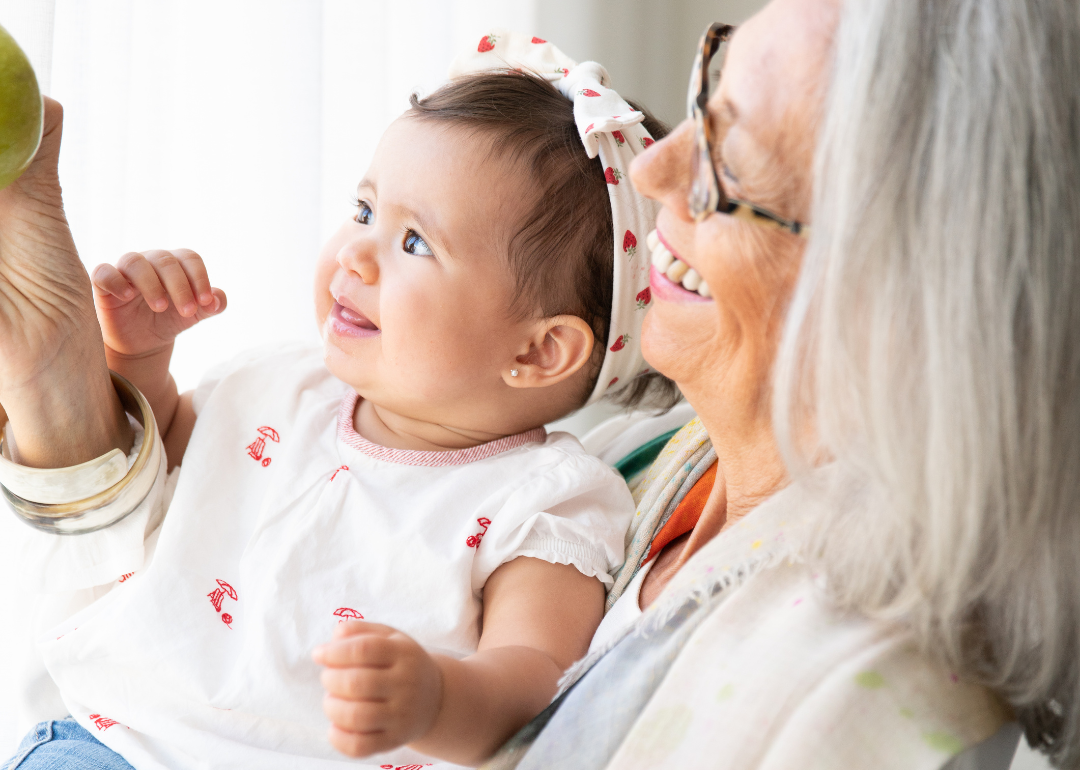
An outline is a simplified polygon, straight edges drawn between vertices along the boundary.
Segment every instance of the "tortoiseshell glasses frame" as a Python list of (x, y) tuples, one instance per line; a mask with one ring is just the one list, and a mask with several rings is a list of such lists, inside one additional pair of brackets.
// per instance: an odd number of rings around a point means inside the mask
[(711, 128), (707, 116), (707, 104), (709, 96), (709, 68), (713, 59), (725, 46), (736, 29), (733, 25), (714, 23), (707, 29), (701, 38), (692, 70), (688, 94), (688, 117), (694, 122), (695, 128), (691, 166), (691, 187), (688, 199), (689, 209), (696, 222), (701, 222), (716, 211), (760, 225), (780, 229), (801, 237), (808, 237), (810, 229), (806, 224), (787, 219), (748, 201), (728, 197), (723, 190), (712, 159)]

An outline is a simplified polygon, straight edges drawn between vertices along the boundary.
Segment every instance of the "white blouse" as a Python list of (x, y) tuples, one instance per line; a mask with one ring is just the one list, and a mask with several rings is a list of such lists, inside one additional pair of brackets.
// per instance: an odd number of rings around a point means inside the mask
[[(73, 539), (32, 532), (25, 549), (27, 574), (37, 574), (40, 587), (59, 591), (48, 601), (87, 606), (37, 637), (37, 650), (71, 715), (137, 769), (206, 767), (315, 768), (357, 765), (334, 751), (327, 742), (318, 667), (311, 661), (311, 648), (328, 640), (336, 623), (356, 617), (400, 628), (430, 650), (462, 658), (477, 650), (484, 584), (495, 569), (521, 555), (569, 565), (608, 584), (623, 557), (623, 537), (635, 505), (619, 474), (584, 452), (572, 436), (538, 429), (458, 452), (399, 451), (370, 443), (352, 429), (357, 395), (326, 371), (318, 350), (296, 348), (235, 363), (202, 384), (194, 397), (199, 416), (170, 505), (163, 476), (138, 512), (112, 529)], [(365, 760), (368, 766), (419, 764), (433, 761), (405, 748)], [(168, 507), (162, 526), (154, 531), (155, 512)]]

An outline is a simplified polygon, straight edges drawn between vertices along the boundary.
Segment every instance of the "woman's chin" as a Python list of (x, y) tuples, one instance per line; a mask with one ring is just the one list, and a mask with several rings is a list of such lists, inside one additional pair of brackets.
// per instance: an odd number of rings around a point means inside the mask
[(701, 358), (702, 351), (707, 351), (713, 340), (711, 336), (702, 334), (704, 330), (697, 312), (694, 319), (687, 319), (677, 306), (653, 305), (644, 318), (641, 334), (642, 355), (651, 368), (679, 384), (690, 381), (703, 362)]

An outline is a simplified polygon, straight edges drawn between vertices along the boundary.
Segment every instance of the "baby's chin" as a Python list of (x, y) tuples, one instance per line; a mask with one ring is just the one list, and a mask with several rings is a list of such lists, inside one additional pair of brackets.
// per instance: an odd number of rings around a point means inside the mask
[(321, 332), (324, 363), (332, 375), (338, 379), (348, 384), (356, 390), (356, 385), (350, 381), (356, 379), (355, 367), (349, 365), (355, 363), (353, 357), (337, 346), (329, 334), (324, 323)]

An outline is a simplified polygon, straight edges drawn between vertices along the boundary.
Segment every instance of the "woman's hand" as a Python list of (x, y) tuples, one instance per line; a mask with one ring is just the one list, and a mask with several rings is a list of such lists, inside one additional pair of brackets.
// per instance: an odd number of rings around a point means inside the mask
[(442, 672), (436, 660), (410, 637), (390, 627), (361, 621), (340, 623), (335, 629), (333, 641), (317, 649), (314, 654), (315, 661), (326, 667), (320, 678), (327, 692), (323, 709), (331, 721), (330, 742), (339, 751), (349, 756), (360, 757), (390, 750), (421, 738), (429, 731), (438, 714), (442, 698)]
[(158, 250), (141, 253), (129, 253), (122, 256), (115, 267), (107, 264), (97, 265), (92, 276), (97, 313), (106, 347), (113, 353), (127, 357), (149, 356), (170, 348), (176, 336), (200, 321), (218, 314), (225, 309), (227, 302), (224, 292), (211, 287), (203, 260), (196, 252), (185, 249), (171, 251)]
[(32, 383), (58, 358), (71, 348), (70, 342), (93, 339), (96, 330), (88, 276), (79, 259), (63, 209), (57, 169), (62, 122), (62, 109), (58, 102), (45, 98), (44, 135), (37, 155), (29, 168), (18, 180), (0, 192), (0, 395)]
[(29, 168), (19, 179), (0, 192), (0, 401), (9, 418), (17, 449), (16, 461), (39, 467), (60, 467), (81, 463), (115, 448), (129, 450), (133, 434), (109, 379), (101, 334), (95, 315), (90, 280), (78, 256), (63, 208), (57, 168), (61, 137), (63, 111), (59, 103), (45, 97), (44, 134), (39, 150)]

